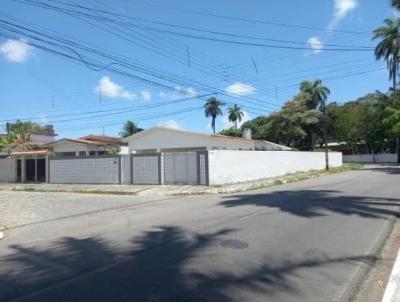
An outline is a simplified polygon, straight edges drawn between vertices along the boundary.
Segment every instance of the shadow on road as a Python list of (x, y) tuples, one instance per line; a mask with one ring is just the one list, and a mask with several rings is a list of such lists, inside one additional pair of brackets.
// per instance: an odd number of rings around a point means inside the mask
[(288, 191), (276, 191), (264, 194), (254, 194), (229, 196), (220, 204), (227, 207), (235, 207), (249, 205), (262, 207), (277, 208), (285, 212), (295, 215), (309, 218), (327, 215), (326, 211), (349, 215), (358, 215), (363, 217), (376, 218), (386, 218), (391, 216), (398, 217), (398, 212), (392, 206), (400, 206), (400, 199), (389, 198), (367, 197), (341, 195), (342, 192), (334, 190), (299, 190), (297, 191), (292, 190)]
[[(6, 301), (19, 297), (25, 297), (21, 301), (139, 301), (143, 302), (150, 301), (240, 301), (236, 292), (250, 290), (254, 294), (273, 295), (277, 292), (293, 293), (294, 295), (298, 292), (291, 278), (295, 277), (299, 270), (324, 266), (375, 261), (374, 257), (365, 256), (337, 258), (333, 259), (322, 255), (309, 255), (300, 261), (290, 259), (279, 261), (265, 261), (265, 264), (252, 269), (233, 270), (229, 267), (218, 266), (212, 255), (219, 252), (224, 253), (223, 247), (219, 244), (221, 239), (228, 237), (235, 230), (223, 230), (219, 232), (206, 234), (194, 234), (188, 233), (177, 227), (160, 227), (133, 240), (132, 248), (124, 249), (117, 248), (102, 240), (93, 238), (83, 239), (65, 238), (48, 248), (29, 248), (18, 245), (12, 246), (12, 254), (0, 260), (0, 301)], [(207, 249), (207, 257), (203, 265), (192, 266), (195, 259)], [(208, 263), (213, 270), (205, 269)]]
[(381, 172), (394, 175), (400, 175), (400, 167), (399, 165), (389, 164), (380, 164), (376, 165), (376, 164), (372, 167), (367, 167), (363, 168), (363, 170), (377, 172)]

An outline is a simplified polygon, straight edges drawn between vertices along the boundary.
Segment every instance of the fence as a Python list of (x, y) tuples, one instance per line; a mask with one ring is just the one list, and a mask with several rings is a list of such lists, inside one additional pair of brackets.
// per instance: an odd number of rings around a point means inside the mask
[[(177, 184), (202, 185), (215, 185), (248, 181), (279, 176), (300, 171), (320, 170), (325, 168), (325, 154), (320, 152), (268, 151), (250, 151), (214, 150), (212, 151), (176, 152), (168, 153), (141, 154), (117, 156), (89, 157), (53, 158), (49, 159), (49, 166), (47, 170), (47, 178), (50, 183), (81, 184)], [(0, 182), (14, 182), (16, 173), (15, 161), (9, 159), (0, 161)], [(342, 165), (342, 153), (330, 152), (329, 157), (331, 167), (337, 167)]]
[[(306, 152), (284, 151), (243, 151), (221, 150), (209, 151), (209, 184), (216, 185), (230, 183), (250, 181), (260, 179), (280, 176), (291, 173), (314, 170), (320, 170), (325, 168), (325, 154), (322, 152)], [(329, 155), (330, 167), (336, 167), (342, 166), (342, 153), (330, 152)]]
[(15, 159), (0, 159), (0, 183), (6, 183), (15, 182), (16, 178), (16, 163)]
[(389, 153), (383, 153), (379, 154), (364, 154), (348, 155), (344, 155), (343, 158), (343, 162), (348, 163), (397, 163), (397, 154)]
[(52, 158), (49, 162), (49, 183), (84, 184), (144, 184), (148, 185), (153, 184), (174, 184), (207, 185), (208, 181), (207, 152), (179, 152), (175, 153), (136, 154), (117, 157), (91, 157)]
[(49, 176), (50, 183), (81, 184), (117, 184), (121, 183), (121, 161), (120, 157), (80, 157), (78, 158), (73, 157), (69, 158), (54, 158), (50, 159)]

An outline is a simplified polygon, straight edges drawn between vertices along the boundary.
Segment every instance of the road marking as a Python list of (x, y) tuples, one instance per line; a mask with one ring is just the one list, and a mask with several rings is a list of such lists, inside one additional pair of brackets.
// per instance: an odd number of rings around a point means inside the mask
[(397, 293), (400, 289), (399, 284), (400, 286), (400, 249), (397, 256), (397, 257), (390, 276), (389, 279), (382, 302), (395, 302), (396, 296), (398, 295)]

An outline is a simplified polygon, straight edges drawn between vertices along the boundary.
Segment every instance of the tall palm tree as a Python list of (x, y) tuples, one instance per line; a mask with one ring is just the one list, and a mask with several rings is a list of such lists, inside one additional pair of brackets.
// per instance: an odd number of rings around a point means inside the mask
[(215, 124), (216, 118), (217, 116), (222, 115), (222, 112), (221, 107), (225, 105), (226, 104), (218, 100), (214, 97), (212, 97), (207, 100), (204, 106), (204, 111), (205, 115), (207, 118), (210, 117), (212, 118), (211, 126), (213, 130), (214, 135), (215, 134), (216, 122)]
[(400, 9), (400, 0), (391, 0), (391, 4), (394, 8), (399, 9)]
[(235, 123), (235, 128), (238, 129), (238, 122), (241, 122), (244, 116), (244, 112), (240, 109), (242, 108), (235, 104), (233, 106), (228, 109), (228, 118), (230, 122)]
[(393, 81), (393, 90), (396, 91), (397, 87), (397, 76), (399, 71), (400, 57), (400, 18), (392, 19), (388, 18), (384, 20), (385, 25), (378, 28), (373, 31), (373, 40), (380, 39), (380, 41), (377, 45), (375, 49), (375, 55), (377, 60), (385, 59), (389, 73), (389, 79)]
[[(328, 87), (322, 85), (322, 80), (316, 80), (314, 81), (303, 81), (300, 86), (300, 90), (310, 96), (311, 101), (309, 105), (310, 109), (314, 109), (319, 107), (323, 114), (323, 138), (325, 149), (325, 154), (326, 170), (329, 170), (329, 166), (328, 141), (327, 127), (328, 125), (326, 113), (326, 102), (330, 91)], [(313, 147), (314, 147), (313, 138), (312, 140)]]
[(330, 93), (330, 91), (328, 87), (322, 85), (322, 81), (320, 80), (317, 80), (313, 81), (302, 81), (300, 85), (300, 90), (310, 96), (310, 103), (309, 105), (310, 109), (315, 109), (319, 106), (322, 110), (322, 106), (325, 106), (324, 102), (325, 102), (327, 98)]

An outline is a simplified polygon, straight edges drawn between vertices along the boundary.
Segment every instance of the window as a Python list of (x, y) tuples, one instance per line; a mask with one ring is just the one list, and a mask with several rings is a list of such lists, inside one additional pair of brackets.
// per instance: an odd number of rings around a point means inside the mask
[(96, 151), (89, 151), (89, 156), (95, 156), (96, 155)]
[(105, 155), (105, 151), (97, 151), (97, 155), (100, 156), (101, 156)]
[(86, 156), (86, 151), (79, 151), (79, 156)]
[(76, 153), (74, 152), (56, 152), (55, 155), (57, 157), (75, 157), (76, 155)]

